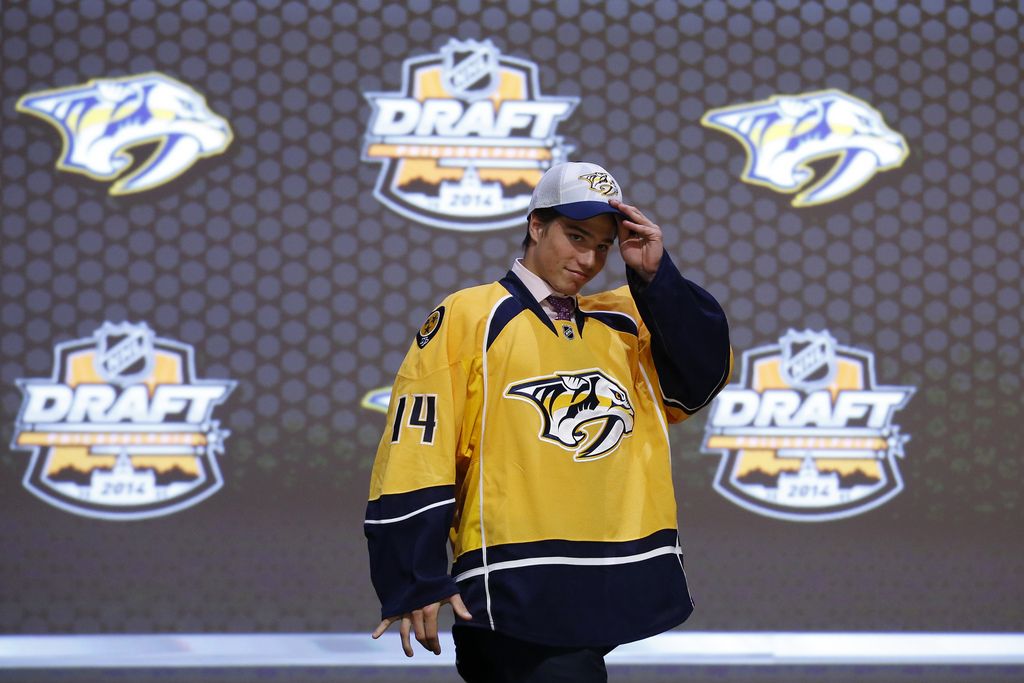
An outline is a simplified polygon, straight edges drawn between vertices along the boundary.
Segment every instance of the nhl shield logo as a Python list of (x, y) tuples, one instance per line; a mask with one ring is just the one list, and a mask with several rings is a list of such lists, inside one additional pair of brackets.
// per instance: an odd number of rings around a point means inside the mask
[(401, 91), (364, 93), (372, 107), (362, 154), (363, 161), (381, 164), (373, 196), (391, 210), (418, 223), (451, 230), (478, 231), (520, 226), (533, 190), (546, 168), (567, 159), (572, 149), (556, 132), (558, 124), (566, 119), (579, 102), (577, 97), (541, 96), (535, 63), (502, 54), (490, 41), (450, 39), (437, 53), (404, 60)]
[(134, 520), (166, 515), (190, 507), (216, 492), (223, 484), (216, 457), (229, 433), (212, 418), (213, 409), (224, 401), (236, 385), (234, 381), (196, 378), (192, 347), (173, 340), (156, 337), (146, 324), (105, 323), (90, 337), (57, 344), (52, 377), (15, 380), (24, 396), (10, 447), (32, 453), (23, 484), (33, 494), (53, 506), (78, 515), (109, 520)]
[(105, 322), (95, 333), (97, 349), (97, 362), (96, 369), (104, 380), (122, 387), (140, 381), (152, 372), (153, 352), (153, 333), (147, 325), (115, 324)]
[(707, 421), (703, 452), (720, 456), (714, 487), (721, 494), (738, 505), (758, 514), (793, 521), (823, 521), (853, 516), (882, 505), (903, 490), (898, 460), (904, 457), (904, 445), (909, 439), (894, 422), (895, 413), (904, 407), (914, 392), (914, 387), (883, 385), (876, 382), (873, 353), (839, 344), (828, 331), (789, 331), (775, 344), (751, 349), (743, 354), (740, 385), (727, 387), (715, 399)]
[(790, 386), (809, 391), (827, 386), (833, 381), (836, 370), (835, 339), (827, 332), (817, 333), (807, 330), (800, 332), (789, 330), (779, 341), (782, 353), (781, 370), (783, 378)]
[(442, 48), (442, 81), (447, 90), (456, 97), (468, 101), (476, 101), (490, 96), (499, 86), (498, 52), (490, 40), (480, 42), (473, 40), (464, 41), (452, 40)]

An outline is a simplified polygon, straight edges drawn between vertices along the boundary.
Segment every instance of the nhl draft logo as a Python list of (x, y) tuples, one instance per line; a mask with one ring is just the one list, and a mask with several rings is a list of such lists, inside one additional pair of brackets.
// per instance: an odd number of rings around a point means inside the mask
[(536, 184), (547, 167), (565, 160), (572, 149), (555, 133), (557, 124), (566, 119), (578, 103), (578, 98), (540, 96), (536, 64), (501, 54), (491, 41), (451, 39), (438, 53), (404, 60), (402, 88), (399, 92), (364, 93), (372, 107), (362, 155), (364, 161), (382, 164), (373, 195), (384, 205), (403, 216), (426, 225), (462, 231), (481, 231), (520, 225)]
[(190, 507), (217, 491), (223, 484), (216, 457), (229, 433), (211, 418), (213, 409), (227, 398), (236, 384), (231, 380), (196, 379), (191, 346), (155, 336), (147, 324), (105, 323), (91, 337), (57, 344), (52, 377), (15, 380), (24, 396), (10, 446), (32, 453), (23, 482), (29, 491), (51, 505), (81, 516), (112, 520), (134, 520), (165, 515)]
[(578, 372), (560, 372), (508, 386), (504, 393), (505, 397), (527, 401), (537, 409), (541, 418), (539, 437), (574, 453), (573, 460), (579, 462), (596, 460), (612, 453), (624, 437), (632, 433), (635, 413), (627, 392), (622, 385), (600, 370), (591, 369)]
[[(113, 181), (109, 194), (118, 195), (142, 192), (165, 184), (184, 173), (200, 159), (224, 152), (233, 139), (228, 122), (208, 109), (204, 97), (188, 86), (163, 74), (152, 72), (128, 77), (93, 79), (84, 84), (32, 93), (19, 98), (16, 110), (38, 117), (56, 128), (63, 138), (63, 150), (56, 164), (58, 169), (81, 174), (96, 180)], [(135, 161), (127, 150), (143, 145), (155, 145), (155, 148), (139, 166), (125, 175)]]
[[(741, 180), (766, 187), (781, 193), (796, 193), (792, 204), (797, 207), (818, 205), (834, 201), (853, 193), (880, 172), (900, 167), (908, 156), (909, 148), (903, 136), (887, 127), (880, 113), (862, 100), (838, 90), (827, 90), (795, 95), (777, 95), (761, 101), (710, 110), (702, 118), (702, 124), (733, 136), (743, 145), (748, 155)], [(835, 158), (835, 164), (822, 178), (812, 183), (815, 173), (809, 164), (827, 158)]]
[(881, 385), (876, 382), (873, 353), (838, 344), (828, 331), (788, 331), (776, 345), (762, 346), (743, 353), (740, 386), (724, 388), (711, 406), (702, 452), (721, 455), (714, 486), (718, 492), (735, 503), (758, 514), (793, 521), (823, 521), (852, 516), (881, 505), (899, 493), (903, 486), (896, 459), (904, 457), (904, 445), (909, 439), (892, 420), (896, 411), (904, 407), (913, 393), (914, 387)]

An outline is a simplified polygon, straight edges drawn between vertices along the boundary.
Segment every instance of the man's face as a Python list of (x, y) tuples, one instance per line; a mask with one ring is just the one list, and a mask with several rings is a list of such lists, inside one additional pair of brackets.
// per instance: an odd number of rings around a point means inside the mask
[(591, 218), (579, 221), (561, 215), (546, 225), (535, 219), (530, 219), (530, 233), (535, 243), (524, 258), (524, 265), (547, 282), (553, 289), (565, 295), (576, 295), (582, 287), (600, 272), (604, 265), (616, 235), (617, 225), (612, 214), (600, 214)]

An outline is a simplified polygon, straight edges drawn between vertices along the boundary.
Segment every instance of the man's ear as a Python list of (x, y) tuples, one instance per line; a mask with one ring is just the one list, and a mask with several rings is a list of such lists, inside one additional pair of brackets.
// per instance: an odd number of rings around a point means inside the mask
[(528, 230), (532, 243), (537, 243), (539, 239), (546, 231), (550, 224), (542, 221), (534, 214), (531, 214), (528, 226)]

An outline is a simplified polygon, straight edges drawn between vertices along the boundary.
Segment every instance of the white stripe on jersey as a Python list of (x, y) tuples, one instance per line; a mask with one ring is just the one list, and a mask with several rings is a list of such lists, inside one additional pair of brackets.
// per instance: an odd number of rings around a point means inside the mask
[(372, 520), (368, 519), (364, 520), (364, 524), (388, 524), (406, 520), (430, 509), (449, 504), (455, 504), (455, 497), (447, 500), (436, 502), (428, 505), (402, 516), (377, 520)]
[(571, 557), (559, 556), (528, 558), (495, 563), (491, 565), (468, 570), (454, 577), (456, 582), (482, 575), (487, 575), (491, 572), (522, 567), (545, 565), (604, 566), (608, 566), (641, 562), (656, 557), (669, 554), (682, 554), (682, 548), (677, 546), (666, 546), (635, 555), (616, 557)]

